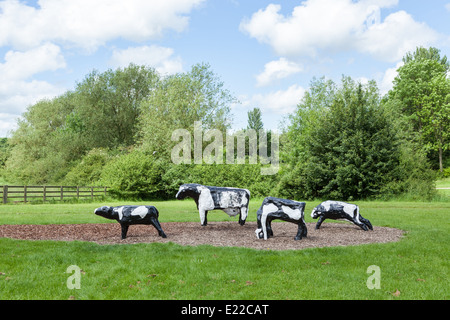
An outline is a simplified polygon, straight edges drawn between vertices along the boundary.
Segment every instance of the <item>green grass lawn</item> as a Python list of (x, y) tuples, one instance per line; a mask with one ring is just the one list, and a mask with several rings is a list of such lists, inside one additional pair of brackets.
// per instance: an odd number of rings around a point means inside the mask
[[(449, 299), (449, 226), (450, 202), (390, 202), (364, 201), (359, 203), (362, 215), (370, 220), (373, 225), (395, 227), (405, 231), (405, 237), (399, 242), (393, 243), (283, 251), (268, 251), (243, 248), (203, 246), (193, 247), (167, 243), (112, 245), (100, 245), (85, 242), (29, 241), (0, 238), (0, 299), (196, 299), (200, 300), (219, 299), (296, 299)], [(125, 202), (19, 205), (0, 205), (0, 224), (102, 223), (108, 223), (105, 219), (94, 215), (92, 210), (102, 205), (121, 205)], [(159, 209), (161, 222), (182, 221), (200, 221), (193, 200), (181, 201), (151, 202), (128, 202), (128, 204), (153, 204)], [(66, 284), (70, 274), (65, 271), (71, 264), (81, 268), (80, 289), (68, 289)], [(369, 290), (366, 284), (370, 274), (366, 271), (371, 264), (380, 267), (380, 289)], [(235, 220), (219, 210), (208, 214), (208, 221), (222, 221)], [(248, 221), (256, 221), (256, 211), (263, 199), (252, 199)], [(307, 202), (306, 217), (307, 222), (312, 222), (309, 213), (320, 201)]]
[(442, 178), (444, 179), (437, 180), (436, 183), (436, 188), (439, 188), (439, 190), (437, 190), (438, 194), (444, 199), (449, 200), (450, 198), (450, 178)]
[(436, 181), (436, 187), (439, 188), (450, 188), (450, 178), (443, 178)]

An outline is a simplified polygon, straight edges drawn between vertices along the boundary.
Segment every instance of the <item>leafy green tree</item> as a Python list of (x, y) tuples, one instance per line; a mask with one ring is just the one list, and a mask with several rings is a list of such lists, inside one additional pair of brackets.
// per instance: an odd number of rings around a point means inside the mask
[(400, 113), (412, 126), (413, 131), (418, 133), (422, 145), (431, 157), (437, 153), (439, 165), (439, 170), (443, 172), (444, 155), (446, 151), (450, 150), (450, 89), (448, 73), (450, 69), (450, 65), (446, 56), (441, 58), (438, 49), (434, 48), (417, 48), (414, 53), (408, 53), (403, 59), (405, 64), (398, 69), (398, 75), (395, 79), (393, 89), (389, 92), (388, 99), (397, 101), (391, 104), (400, 109)]
[(70, 118), (71, 124), (76, 126), (77, 131), (85, 136), (90, 148), (104, 147), (109, 148), (133, 145), (138, 131), (137, 120), (139, 116), (141, 102), (147, 99), (156, 86), (160, 77), (154, 69), (130, 64), (127, 68), (107, 71), (102, 73), (95, 71), (91, 72), (76, 88), (76, 92), (79, 98), (76, 115)]
[(406, 53), (402, 60), (404, 64), (408, 64), (410, 62), (417, 60), (433, 60), (439, 62), (447, 71), (450, 70), (450, 60), (449, 62), (446, 56), (442, 57), (440, 55), (440, 50), (436, 48), (432, 47), (428, 48), (429, 49), (422, 47), (417, 47), (415, 51)]
[(107, 164), (111, 157), (107, 150), (100, 148), (95, 148), (90, 150), (87, 155), (83, 157), (79, 163), (73, 167), (71, 169), (67, 174), (63, 180), (63, 184), (71, 186), (85, 186), (98, 185), (100, 180), (101, 175), (104, 167)]
[[(392, 120), (380, 103), (380, 97), (376, 84), (372, 81), (365, 85), (360, 84), (344, 76), (340, 87), (322, 79), (313, 83), (311, 89), (305, 96), (292, 117), (287, 133), (288, 137), (300, 136), (297, 140), (292, 141), (286, 152), (295, 156), (291, 159), (285, 156), (284, 160), (288, 162), (279, 186), (279, 193), (294, 198), (332, 198), (344, 200), (378, 197), (384, 194), (398, 194), (406, 191), (404, 172), (409, 169), (400, 167), (402, 155), (399, 136)], [(398, 182), (394, 187), (391, 183)]]
[(69, 91), (62, 95), (50, 100), (42, 100), (29, 107), (18, 124), (18, 129), (14, 131), (10, 140), (11, 148), (11, 154), (6, 164), (6, 173), (10, 180), (22, 183), (34, 183), (39, 184), (59, 182), (83, 156), (93, 148), (115, 148), (133, 145), (138, 129), (136, 125), (140, 110), (139, 105), (143, 99), (147, 97), (156, 85), (159, 78), (158, 74), (152, 69), (131, 64), (128, 68), (107, 71), (103, 73), (93, 72), (77, 85), (74, 91)]
[(10, 140), (11, 148), (11, 154), (6, 163), (6, 171), (5, 173), (10, 181), (25, 183), (35, 183), (42, 184), (56, 181), (65, 175), (72, 160), (77, 158), (85, 149), (83, 139), (69, 131), (63, 129), (66, 122), (66, 117), (74, 110), (74, 95), (70, 92), (51, 100), (43, 100), (29, 107), (18, 123), (18, 129), (14, 131)]
[(164, 187), (161, 183), (164, 169), (160, 162), (156, 157), (148, 155), (139, 151), (132, 151), (130, 153), (118, 156), (107, 163), (102, 171), (100, 180), (102, 185), (110, 186), (110, 192), (124, 198), (159, 198), (163, 192)]
[(334, 100), (330, 107), (329, 111), (324, 114), (318, 126), (312, 129), (310, 138), (307, 142), (310, 157), (307, 166), (307, 171), (311, 170), (311, 178), (317, 193), (310, 195), (318, 197), (326, 195), (337, 198), (349, 199), (370, 197), (379, 193), (381, 187), (390, 179), (399, 156), (396, 144), (395, 133), (383, 112), (379, 107), (379, 96), (374, 84), (370, 84), (364, 88), (361, 84), (356, 85), (353, 81), (347, 78), (343, 80), (343, 87)]
[(303, 159), (307, 158), (305, 146), (311, 130), (314, 128), (320, 117), (330, 106), (336, 94), (337, 87), (335, 83), (322, 77), (323, 78), (313, 78), (310, 83), (310, 89), (306, 91), (302, 99), (294, 112), (288, 117), (288, 121), (282, 137), (284, 147), (281, 156), (282, 161), (288, 165), (286, 169), (291, 172), (298, 162)]
[(259, 132), (259, 130), (263, 129), (263, 125), (261, 111), (259, 108), (255, 108), (252, 110), (247, 112), (248, 118), (248, 122), (247, 129), (254, 129), (258, 134)]
[(230, 105), (234, 100), (229, 91), (225, 89), (222, 81), (210, 70), (210, 66), (206, 64), (199, 64), (192, 67), (191, 72), (175, 74), (161, 80), (141, 106), (140, 125), (140, 144), (142, 149), (150, 154), (156, 154), (163, 159), (170, 159), (171, 151), (176, 142), (171, 141), (172, 132), (177, 129), (187, 129), (193, 135), (194, 121), (202, 121), (203, 130), (212, 129), (217, 129), (225, 134), (226, 129), (230, 127), (231, 122)]
[(8, 140), (8, 138), (0, 138), (0, 169), (4, 167), (6, 163), (6, 160), (9, 158), (10, 154), (10, 146)]

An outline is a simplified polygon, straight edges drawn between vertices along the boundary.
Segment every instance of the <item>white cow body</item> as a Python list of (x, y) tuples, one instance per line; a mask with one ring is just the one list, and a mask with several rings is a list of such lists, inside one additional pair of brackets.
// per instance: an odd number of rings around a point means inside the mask
[(320, 218), (316, 225), (316, 229), (319, 229), (321, 225), (325, 219), (344, 220), (351, 222), (360, 227), (367, 232), (368, 229), (373, 230), (373, 228), (369, 220), (364, 218), (360, 214), (358, 205), (346, 203), (341, 201), (334, 201), (328, 200), (323, 202), (313, 209), (310, 216), (314, 219)]
[(258, 227), (255, 231), (257, 238), (264, 238), (266, 241), (273, 233), (271, 226), (271, 221), (275, 219), (279, 219), (290, 222), (296, 223), (298, 226), (298, 231), (295, 240), (299, 240), (307, 236), (307, 230), (304, 218), (304, 209), (306, 204), (303, 202), (271, 197), (266, 197), (261, 206), (257, 212), (257, 219)]
[(184, 199), (185, 197), (189, 197), (193, 198), (197, 205), (199, 212), (201, 224), (206, 227), (207, 223), (207, 215), (208, 211), (219, 209), (222, 210), (230, 216), (235, 216), (240, 214), (239, 222), (242, 226), (244, 224), (248, 214), (248, 207), (250, 196), (249, 190), (245, 189), (222, 187), (214, 187), (195, 184), (185, 184), (180, 187), (176, 197), (178, 199)]

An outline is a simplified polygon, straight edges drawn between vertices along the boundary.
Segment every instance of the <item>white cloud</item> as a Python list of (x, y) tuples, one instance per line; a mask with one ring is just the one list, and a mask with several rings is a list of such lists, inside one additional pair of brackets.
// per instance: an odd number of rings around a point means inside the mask
[(264, 94), (257, 94), (253, 95), (250, 99), (244, 99), (242, 104), (244, 107), (253, 106), (260, 107), (262, 111), (267, 112), (273, 112), (277, 114), (284, 115), (288, 114), (293, 112), (305, 93), (305, 89), (298, 85), (294, 84), (285, 90), (281, 90)]
[(17, 129), (17, 120), (20, 116), (4, 113), (0, 113), (0, 137), (5, 137), (10, 136), (10, 132), (11, 132), (16, 129)]
[(143, 41), (160, 37), (166, 29), (178, 32), (185, 30), (189, 21), (188, 13), (205, 0), (167, 0), (163, 1), (155, 0), (131, 0), (127, 1), (117, 0), (76, 0), (38, 0), (38, 9), (18, 0), (4, 0), (0, 4), (0, 46), (9, 45), (15, 48), (24, 49), (37, 46), (48, 41), (82, 48), (93, 51), (110, 40), (121, 38), (133, 41)]
[(445, 5), (446, 10), (450, 12), (450, 3), (449, 3)]
[(384, 22), (379, 24), (375, 24), (369, 27), (359, 38), (357, 49), (361, 52), (366, 52), (380, 59), (393, 62), (402, 58), (407, 52), (412, 51), (418, 46), (428, 46), (439, 41), (439, 35), (424, 23), (416, 22), (409, 14), (404, 11), (399, 11), (387, 16)]
[(9, 50), (4, 57), (5, 63), (0, 63), (0, 81), (9, 81), (21, 79), (26, 79), (38, 73), (49, 70), (54, 71), (58, 69), (66, 67), (66, 63), (59, 47), (50, 43), (48, 43), (24, 52)]
[(392, 7), (398, 4), (398, 0), (362, 0), (358, 1), (346, 0), (308, 0), (294, 8), (291, 15), (284, 15), (280, 13), (281, 5), (271, 4), (253, 14), (251, 18), (243, 20), (240, 25), (240, 30), (247, 33), (260, 42), (270, 45), (279, 56), (290, 57), (315, 57), (320, 51), (335, 52), (354, 50), (371, 54), (382, 60), (391, 61), (398, 61), (405, 52), (413, 50), (418, 45), (426, 46), (435, 43), (439, 38), (439, 34), (425, 24), (416, 22), (408, 13), (401, 11), (390, 14), (382, 22), (380, 13), (381, 9)]
[(256, 77), (257, 82), (257, 86), (265, 86), (271, 84), (273, 81), (282, 79), (287, 77), (296, 73), (302, 72), (303, 70), (302, 66), (297, 63), (289, 61), (283, 57), (278, 60), (269, 62), (270, 63), (265, 64), (264, 71)]
[(377, 79), (377, 82), (381, 95), (384, 95), (388, 93), (393, 87), (393, 82), (395, 78), (396, 78), (398, 74), (397, 70), (404, 64), (403, 61), (401, 61), (397, 63), (395, 67), (389, 68), (383, 74), (380, 79)]
[[(137, 42), (147, 41), (161, 37), (166, 32), (182, 32), (187, 28), (189, 21), (188, 13), (206, 0), (131, 0), (127, 1), (117, 0), (38, 0), (34, 6), (19, 0), (0, 0), (0, 46), (9, 50), (0, 61), (0, 134), (4, 135), (6, 130), (15, 127), (7, 122), (17, 117), (30, 105), (44, 98), (51, 98), (63, 93), (66, 89), (42, 80), (36, 80), (35, 75), (66, 68), (66, 62), (61, 49), (82, 49), (89, 53), (95, 52), (98, 48), (110, 41), (118, 39)], [(122, 50), (115, 50), (111, 62), (117, 64), (122, 64), (131, 59), (136, 63), (145, 63), (153, 66), (162, 73), (173, 73), (181, 70), (181, 58), (173, 56), (173, 49), (152, 46)]]
[(35, 75), (45, 71), (53, 71), (67, 67), (66, 63), (59, 47), (53, 44), (46, 44), (27, 51), (9, 51), (5, 54), (4, 63), (0, 63), (0, 113), (14, 115), (18, 115), (25, 111), (27, 106), (36, 102), (41, 99), (55, 96), (63, 92), (63, 89), (53, 85), (45, 81), (33, 80), (29, 79)]
[(114, 50), (110, 63), (115, 67), (124, 67), (132, 63), (140, 65), (147, 65), (156, 69), (161, 74), (173, 74), (182, 71), (182, 62), (180, 57), (173, 57), (174, 49), (153, 45), (151, 46), (146, 46), (136, 47), (120, 50), (121, 49)]

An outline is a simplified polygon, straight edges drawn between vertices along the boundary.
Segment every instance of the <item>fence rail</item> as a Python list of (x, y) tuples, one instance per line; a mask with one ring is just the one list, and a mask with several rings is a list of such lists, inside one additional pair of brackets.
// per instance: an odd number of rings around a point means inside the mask
[(7, 204), (10, 199), (14, 202), (28, 202), (35, 199), (42, 199), (44, 202), (53, 199), (62, 200), (70, 198), (88, 198), (95, 199), (93, 197), (106, 196), (108, 191), (108, 187), (98, 186), (14, 186), (4, 185), (0, 187), (0, 194), (3, 204)]

